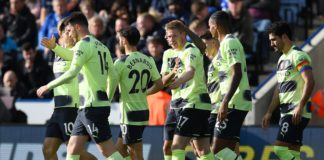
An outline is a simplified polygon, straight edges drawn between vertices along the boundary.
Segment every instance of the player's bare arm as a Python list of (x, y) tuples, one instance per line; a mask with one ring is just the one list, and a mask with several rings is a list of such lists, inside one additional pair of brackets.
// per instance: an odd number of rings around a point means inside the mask
[(241, 63), (237, 63), (232, 66), (231, 65), (231, 70), (233, 74), (228, 93), (225, 96), (223, 100), (219, 109), (218, 116), (218, 120), (221, 121), (225, 120), (226, 116), (227, 116), (228, 104), (238, 87), (242, 78), (242, 74)]
[(307, 70), (301, 73), (302, 79), (303, 79), (305, 83), (304, 85), (303, 92), (300, 103), (299, 103), (298, 107), (295, 108), (293, 112), (292, 122), (295, 124), (298, 124), (301, 120), (303, 112), (303, 109), (306, 104), (308, 101), (311, 95), (311, 93), (314, 87), (315, 83), (312, 72), (312, 70)]

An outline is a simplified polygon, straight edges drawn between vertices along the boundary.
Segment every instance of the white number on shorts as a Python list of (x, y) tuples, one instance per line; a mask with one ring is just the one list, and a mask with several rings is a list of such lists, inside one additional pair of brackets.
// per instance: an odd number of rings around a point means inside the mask
[(218, 131), (220, 131), (226, 128), (227, 127), (227, 123), (225, 123), (229, 120), (227, 119), (223, 120), (225, 121), (220, 121), (217, 119), (215, 126)]
[(73, 122), (67, 122), (69, 123), (64, 123), (65, 133), (67, 135), (71, 135), (73, 127)]
[(95, 125), (96, 124), (92, 123), (92, 127), (89, 125), (87, 125), (89, 129), (90, 134), (94, 137), (98, 137), (99, 130), (98, 129)]
[(289, 123), (288, 122), (284, 122), (282, 125), (281, 132), (286, 133), (288, 132)]
[(126, 135), (127, 131), (127, 126), (124, 124), (122, 124), (120, 125), (121, 129), (122, 135)]
[(180, 116), (180, 118), (177, 125), (178, 128), (182, 127), (186, 121), (188, 121), (189, 118), (188, 117)]

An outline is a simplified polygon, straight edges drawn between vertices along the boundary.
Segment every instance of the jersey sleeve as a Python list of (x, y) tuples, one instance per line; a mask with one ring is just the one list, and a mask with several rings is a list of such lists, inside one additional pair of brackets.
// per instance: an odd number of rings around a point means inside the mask
[(239, 47), (236, 40), (228, 40), (226, 44), (225, 42), (224, 49), (225, 55), (227, 58), (227, 62), (229, 66), (231, 66), (237, 63), (242, 63), (241, 56), (240, 54), (243, 54), (238, 52), (240, 52)]
[(198, 56), (201, 56), (199, 50), (196, 48), (190, 48), (186, 50), (187, 53), (188, 51), (186, 59), (187, 63), (187, 66), (191, 66), (191, 67), (196, 69), (197, 65), (199, 64), (199, 60)]
[(155, 62), (151, 56), (150, 61), (151, 59), (151, 64), (153, 64), (152, 67), (151, 71), (152, 75), (152, 81), (154, 81), (160, 79), (161, 77), (156, 66)]
[(79, 66), (77, 67), (82, 67), (87, 61), (88, 60), (90, 55), (88, 54), (92, 52), (90, 51), (89, 50), (89, 43), (87, 42), (85, 42), (81, 40), (81, 42), (77, 43), (75, 47), (73, 47), (73, 59), (71, 63), (71, 67), (73, 65)]
[(108, 71), (111, 73), (108, 75), (108, 98), (111, 100), (113, 97), (115, 93), (117, 87), (120, 80), (121, 73), (122, 67), (121, 63), (120, 65), (120, 60), (116, 60), (114, 64), (113, 64), (112, 60), (111, 63), (112, 65), (108, 68), (112, 69)]
[(163, 56), (163, 60), (161, 70), (160, 74), (161, 73), (163, 75), (166, 73), (170, 72), (170, 69), (168, 67), (168, 52), (166, 52), (168, 51), (164, 52)]
[(311, 64), (311, 60), (310, 56), (306, 53), (303, 52), (295, 55), (293, 61), (295, 67), (296, 65), (296, 69), (301, 73), (307, 70), (311, 70), (312, 69)]
[(72, 61), (73, 57), (73, 51), (69, 49), (61, 47), (62, 46), (57, 45), (56, 46), (53, 50), (57, 56), (58, 56), (62, 58), (67, 61)]

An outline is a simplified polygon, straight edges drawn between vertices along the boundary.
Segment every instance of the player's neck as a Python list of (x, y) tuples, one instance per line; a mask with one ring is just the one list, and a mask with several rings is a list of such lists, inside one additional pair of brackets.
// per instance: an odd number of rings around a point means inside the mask
[(291, 41), (287, 42), (286, 43), (284, 46), (284, 47), (282, 51), (284, 54), (288, 53), (291, 48), (293, 45)]
[(82, 39), (87, 36), (91, 34), (90, 33), (89, 31), (79, 31), (79, 38)]
[(125, 51), (126, 55), (128, 55), (132, 53), (132, 52), (136, 52), (137, 50), (136, 46), (125, 46)]

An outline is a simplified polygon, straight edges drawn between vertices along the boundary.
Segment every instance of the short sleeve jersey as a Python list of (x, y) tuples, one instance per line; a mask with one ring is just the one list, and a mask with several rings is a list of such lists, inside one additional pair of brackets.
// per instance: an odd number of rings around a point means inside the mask
[[(176, 59), (181, 51), (178, 51), (173, 49), (169, 49), (165, 51), (163, 55), (163, 61), (161, 69), (161, 74), (164, 75), (165, 75), (171, 72), (175, 66), (176, 64)], [(179, 88), (175, 88), (177, 89), (172, 89), (171, 92), (172, 95), (171, 100), (175, 100), (180, 98), (181, 97), (180, 90)], [(178, 73), (179, 73), (183, 72), (184, 68), (183, 69), (183, 64), (180, 60), (179, 65), (177, 72)]]
[(213, 58), (213, 59), (210, 64), (208, 68), (208, 72), (207, 87), (208, 91), (211, 101), (212, 105), (212, 109), (211, 113), (217, 113), (220, 106), (221, 99), (221, 95), (219, 87), (220, 87), (219, 84), (218, 71), (216, 65), (216, 58)]
[[(140, 52), (133, 52), (128, 55), (122, 58), (117, 60), (114, 64), (116, 70), (119, 78), (119, 87), (121, 95), (121, 110), (122, 114), (121, 121), (122, 124), (139, 125), (147, 125), (149, 121), (132, 121), (128, 116), (134, 111), (143, 111), (148, 110), (148, 106), (147, 102), (146, 93), (147, 88), (150, 81), (155, 81), (161, 78), (156, 66), (153, 58), (147, 56)], [(137, 116), (141, 116), (139, 113)]]
[(106, 107), (111, 105), (106, 92), (108, 75), (113, 68), (113, 62), (109, 51), (107, 47), (95, 38), (92, 36), (88, 35), (78, 42), (72, 49), (74, 53), (73, 59), (71, 65), (71, 66), (75, 65), (82, 68), (80, 72), (79, 84), (80, 102), (80, 108), (89, 107)]
[(238, 39), (233, 35), (227, 34), (220, 44), (219, 52), (216, 57), (216, 63), (218, 71), (218, 75), (220, 83), (220, 91), (223, 98), (227, 93), (228, 93), (232, 77), (232, 73), (231, 68), (234, 64), (239, 63), (241, 64), (242, 74), (242, 78), (236, 91), (228, 104), (229, 108), (233, 108), (244, 111), (248, 111), (252, 109), (251, 93), (247, 75), (247, 69), (244, 50), (242, 45)]
[[(69, 81), (68, 82), (56, 87), (53, 89), (54, 93), (54, 103), (56, 108), (61, 107), (78, 107), (79, 105), (79, 88), (78, 79), (79, 78), (75, 77)], [(71, 61), (66, 61), (59, 57), (56, 57), (53, 64), (53, 70), (55, 77), (56, 78), (57, 78), (64, 74), (69, 68), (71, 64)]]
[[(311, 69), (311, 59), (309, 55), (301, 50), (297, 46), (292, 46), (286, 54), (282, 54), (278, 61), (277, 68), (277, 74), (276, 72), (278, 84), (279, 95), (281, 110), (281, 115), (292, 114), (293, 109), (299, 104), (302, 96), (305, 82), (302, 78), (301, 73), (306, 70)], [(307, 118), (311, 118), (310, 103), (310, 99), (304, 108), (303, 117)]]
[(211, 108), (210, 99), (207, 92), (206, 79), (204, 72), (203, 63), (203, 56), (200, 52), (198, 48), (193, 45), (189, 43), (186, 43), (184, 48), (182, 52), (180, 52), (179, 57), (182, 62), (183, 62), (184, 66), (184, 70), (183, 72), (178, 74), (177, 76), (180, 77), (183, 75), (188, 67), (191, 67), (195, 69), (195, 73), (192, 79), (183, 84), (181, 84), (179, 88), (181, 89), (181, 98), (188, 102), (184, 107), (185, 108), (192, 108), (206, 110), (210, 110)]

